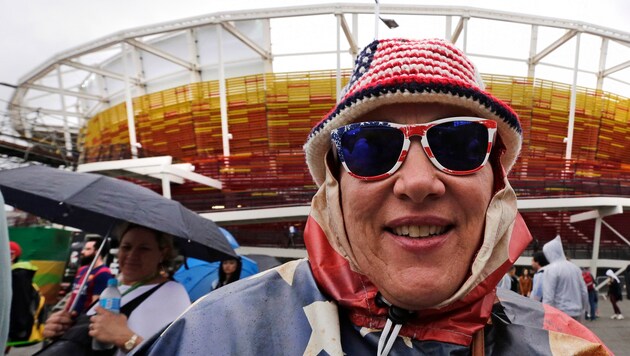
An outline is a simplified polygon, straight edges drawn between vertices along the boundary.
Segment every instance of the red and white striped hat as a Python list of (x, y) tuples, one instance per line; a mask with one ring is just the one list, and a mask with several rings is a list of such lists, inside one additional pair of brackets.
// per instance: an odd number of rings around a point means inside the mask
[(352, 77), (342, 93), (341, 99), (336, 105), (311, 131), (304, 146), (307, 164), (316, 184), (320, 186), (325, 180), (324, 157), (331, 147), (331, 131), (354, 121), (366, 113), (384, 105), (403, 103), (441, 103), (469, 109), (482, 117), (497, 121), (499, 135), (507, 150), (500, 159), (507, 173), (511, 169), (520, 151), (522, 140), (522, 131), (517, 114), (506, 104), (485, 91), (483, 82), (474, 65), (461, 51), (448, 42), (440, 39), (413, 40), (409, 39), (387, 39), (373, 41), (357, 57)]

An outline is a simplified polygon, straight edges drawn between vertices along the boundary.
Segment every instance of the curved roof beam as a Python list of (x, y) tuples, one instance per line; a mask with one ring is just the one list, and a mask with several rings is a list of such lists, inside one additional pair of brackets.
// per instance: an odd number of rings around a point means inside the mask
[(260, 46), (250, 39), (237, 29), (235, 26), (228, 22), (220, 23), (222, 27), (236, 38), (242, 42), (261, 56), (265, 60), (272, 60), (272, 54), (264, 49), (264, 48)]
[[(375, 6), (369, 4), (329, 4), (325, 5), (301, 6), (227, 12), (220, 12), (197, 17), (168, 22), (145, 27), (122, 31), (60, 53), (29, 73), (19, 81), (20, 84), (31, 80), (38, 79), (42, 72), (48, 72), (52, 66), (62, 60), (75, 58), (92, 52), (110, 47), (127, 40), (166, 32), (177, 31), (208, 25), (213, 25), (228, 21), (237, 21), (259, 19), (267, 19), (324, 14), (349, 13), (372, 14)], [(624, 33), (617, 30), (590, 24), (579, 21), (572, 21), (548, 17), (537, 16), (465, 7), (410, 5), (389, 5), (383, 4), (380, 8), (380, 13), (385, 14), (420, 15), (428, 15), (472, 17), (534, 25), (577, 30), (597, 36), (612, 39), (630, 46), (630, 33)]]
[(132, 46), (157, 56), (173, 63), (181, 66), (191, 71), (196, 71), (198, 70), (197, 66), (193, 63), (182, 59), (155, 47), (143, 42), (141, 42), (135, 39), (127, 39), (124, 41)]
[(575, 37), (578, 32), (579, 31), (571, 29), (573, 30), (568, 30), (565, 34), (555, 41), (550, 45), (534, 56), (530, 59), (531, 63), (535, 64), (539, 63), (542, 59), (554, 51), (568, 41), (574, 37)]
[[(125, 80), (123, 74), (116, 73), (103, 69), (97, 67), (91, 66), (84, 64), (71, 60), (65, 60), (60, 63), (65, 65), (96, 74), (111, 78), (116, 80), (123, 81)], [(141, 85), (141, 82), (136, 78), (128, 78), (136, 85)]]
[(630, 60), (625, 62), (607, 69), (602, 72), (604, 73), (602, 73), (604, 77), (616, 72), (624, 69), (630, 67)]
[(102, 102), (107, 102), (107, 100), (103, 97), (91, 94), (72, 91), (59, 88), (50, 87), (36, 84), (24, 84), (23, 87), (35, 90), (53, 93), (68, 96), (72, 96), (89, 100), (94, 100)]

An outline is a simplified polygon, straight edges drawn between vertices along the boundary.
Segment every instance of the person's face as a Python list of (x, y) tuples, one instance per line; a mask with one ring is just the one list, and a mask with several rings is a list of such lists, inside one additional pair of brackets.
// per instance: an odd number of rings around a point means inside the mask
[[(451, 296), (460, 286), (468, 274), (474, 256), (480, 245), (484, 226), (486, 209), (491, 198), (493, 183), (493, 176), (490, 164), (474, 174), (463, 176), (448, 175), (435, 168), (424, 153), (418, 137), (414, 137), (408, 154), (401, 168), (392, 176), (382, 180), (367, 182), (355, 179), (340, 167), (340, 184), (343, 215), (349, 240), (360, 270), (373, 282), (388, 301), (398, 306), (409, 309), (418, 309), (435, 305)], [(433, 104), (406, 104), (379, 108), (355, 121), (381, 120), (404, 124), (425, 123), (441, 118), (457, 116), (475, 116), (462, 109)], [(408, 231), (421, 237), (404, 236)]]
[(159, 270), (159, 265), (164, 257), (164, 252), (160, 249), (154, 232), (144, 228), (138, 227), (127, 231), (123, 237), (118, 252), (118, 256), (120, 268), (123, 278), (123, 283), (133, 283), (141, 281), (156, 275)]
[(237, 266), (237, 261), (235, 260), (224, 260), (226, 261), (222, 261), (222, 267), (223, 271), (226, 275), (230, 275), (236, 272)]
[(87, 241), (84, 246), (81, 252), (81, 255), (84, 257), (90, 257), (94, 256), (95, 252), (95, 242), (93, 241)]
[(96, 242), (94, 241), (87, 241), (84, 245), (84, 246), (81, 252), (81, 265), (86, 265), (91, 263), (95, 256), (96, 248), (95, 249)]
[(532, 268), (535, 272), (539, 270), (541, 266), (534, 260), (532, 260), (531, 264)]

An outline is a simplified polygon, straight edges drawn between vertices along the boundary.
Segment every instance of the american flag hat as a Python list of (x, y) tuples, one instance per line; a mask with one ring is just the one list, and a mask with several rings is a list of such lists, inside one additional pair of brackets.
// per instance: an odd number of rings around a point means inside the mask
[(469, 109), (481, 117), (493, 120), (498, 123), (498, 133), (506, 149), (500, 160), (507, 173), (512, 167), (520, 151), (522, 140), (522, 132), (518, 116), (508, 105), (484, 90), (484, 84), (474, 65), (462, 52), (449, 42), (439, 39), (384, 39), (374, 41), (362, 50), (355, 62), (353, 73), (338, 102), (311, 131), (304, 146), (307, 164), (316, 184), (320, 186), (325, 181), (325, 172), (324, 157), (331, 148), (331, 131), (354, 121), (368, 112), (385, 105), (405, 103), (441, 103)]

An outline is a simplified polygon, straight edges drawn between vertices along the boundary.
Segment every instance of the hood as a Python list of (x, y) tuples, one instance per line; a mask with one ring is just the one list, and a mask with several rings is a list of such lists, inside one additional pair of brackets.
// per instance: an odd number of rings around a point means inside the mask
[[(527, 227), (517, 211), (515, 194), (503, 173), (494, 179), (501, 182), (487, 209), (483, 241), (470, 268), (469, 275), (460, 288), (451, 297), (432, 307), (416, 312), (412, 318), (402, 326), (399, 334), (421, 340), (434, 340), (470, 346), (473, 334), (486, 324), (495, 300), (495, 287), (532, 239)], [(311, 211), (305, 230), (304, 237), (312, 270), (319, 287), (342, 307), (346, 309), (351, 320), (356, 325), (372, 329), (383, 329), (387, 319), (387, 309), (378, 305), (375, 301), (378, 289), (359, 269), (345, 231), (338, 183), (326, 162), (326, 179), (312, 200)]]
[(38, 269), (38, 267), (30, 262), (31, 261), (20, 261), (13, 264), (12, 265), (12, 270), (17, 269), (21, 269), (28, 270), (36, 272)]
[(619, 279), (611, 269), (609, 269), (606, 271), (606, 275), (611, 278), (612, 278), (617, 281), (618, 284), (620, 281)]
[(566, 258), (563, 249), (561, 239), (558, 234), (554, 239), (544, 244), (543, 248), (543, 252), (546, 258), (550, 264), (555, 262), (559, 262), (566, 261)]

